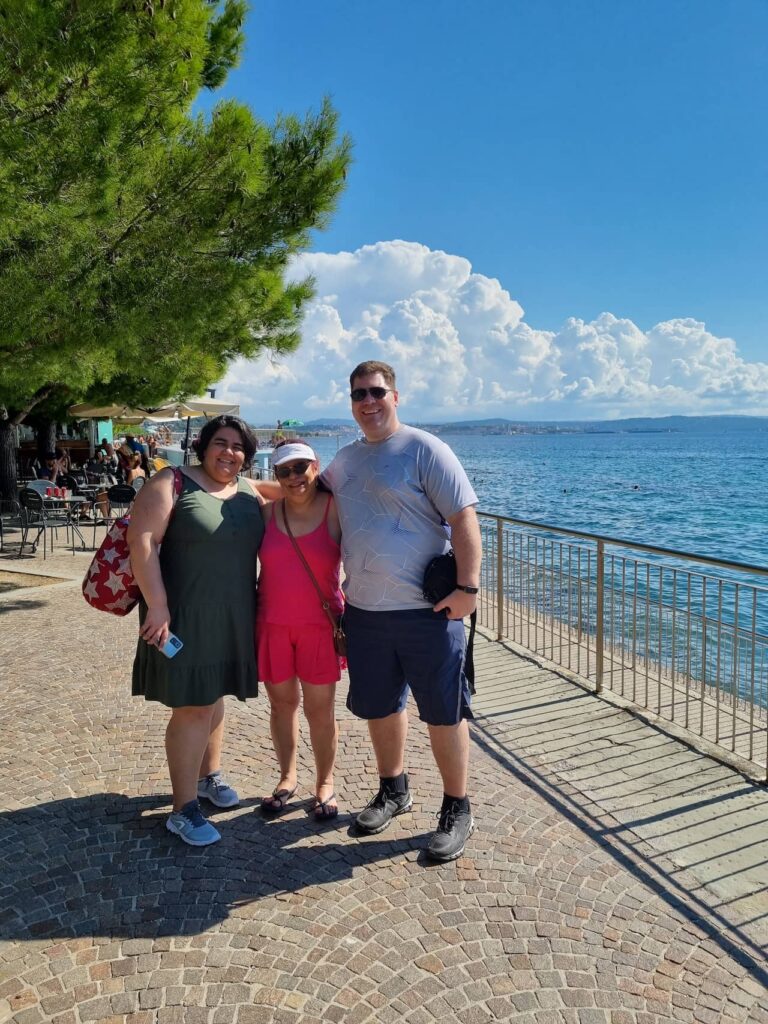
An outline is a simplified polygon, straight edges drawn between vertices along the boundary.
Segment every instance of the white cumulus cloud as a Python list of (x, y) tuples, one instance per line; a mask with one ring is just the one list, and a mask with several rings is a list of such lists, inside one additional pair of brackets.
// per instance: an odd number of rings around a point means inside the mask
[(348, 373), (360, 361), (377, 358), (392, 364), (397, 371), (403, 420), (412, 422), (501, 416), (513, 419), (567, 419), (679, 413), (768, 412), (768, 364), (743, 361), (732, 339), (716, 337), (694, 319), (671, 319), (644, 331), (628, 319), (606, 312), (590, 322), (570, 317), (556, 333), (526, 323), (523, 309), (498, 280), (474, 272), (468, 260), (412, 242), (390, 241), (364, 246), (354, 252), (302, 254), (291, 268), (293, 278), (315, 277), (317, 295), (305, 312), (300, 350), (286, 357), (263, 355), (254, 361), (235, 361), (220, 387), (221, 396), (239, 401), (245, 417), (257, 423), (287, 418), (349, 417)]

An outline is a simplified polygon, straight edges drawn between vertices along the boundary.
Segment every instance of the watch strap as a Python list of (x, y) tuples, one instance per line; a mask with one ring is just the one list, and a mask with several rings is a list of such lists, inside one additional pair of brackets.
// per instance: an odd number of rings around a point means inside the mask
[(456, 589), (472, 595), (479, 593), (479, 588), (475, 587), (456, 584)]

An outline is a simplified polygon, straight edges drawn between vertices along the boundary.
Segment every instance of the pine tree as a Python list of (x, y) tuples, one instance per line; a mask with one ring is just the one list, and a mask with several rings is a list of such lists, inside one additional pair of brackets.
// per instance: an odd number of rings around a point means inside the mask
[(349, 141), (338, 136), (337, 116), (326, 101), (315, 116), (282, 118), (272, 125), (261, 123), (245, 105), (230, 101), (219, 104), (208, 119), (190, 113), (199, 89), (219, 86), (240, 55), (244, 12), (243, 0), (210, 3), (205, 0), (46, 0), (0, 0), (0, 494), (16, 497), (12, 429), (33, 410), (57, 417), (72, 402), (89, 399), (154, 405), (168, 398), (196, 393), (221, 376), (232, 358), (254, 355), (262, 346), (286, 352), (298, 345), (301, 308), (311, 294), (311, 282), (285, 283), (284, 274), (290, 258), (308, 244), (310, 230), (324, 226), (341, 193), (349, 159)]

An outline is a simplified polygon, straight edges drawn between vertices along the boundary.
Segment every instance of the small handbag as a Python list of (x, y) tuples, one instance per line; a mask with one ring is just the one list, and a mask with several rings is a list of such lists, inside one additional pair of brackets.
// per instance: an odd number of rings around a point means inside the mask
[[(454, 551), (452, 549), (445, 553), (434, 557), (428, 564), (425, 570), (422, 588), (424, 599), (435, 605), (449, 595), (456, 588), (458, 576)], [(470, 629), (466, 646), (464, 672), (468, 682), (470, 693), (475, 695), (475, 675), (473, 655), (473, 648), (477, 617), (477, 612), (475, 609), (470, 616)]]
[(289, 524), (284, 499), (279, 503), (282, 511), (286, 532), (305, 569), (311, 580), (321, 602), (322, 607), (331, 625), (333, 633), (333, 643), (336, 654), (340, 657), (347, 657), (347, 641), (342, 625), (341, 618), (337, 620), (331, 611), (329, 601), (324, 597), (315, 577), (292, 533)]
[[(129, 514), (116, 519), (93, 558), (82, 584), (83, 597), (92, 607), (121, 617), (127, 615), (139, 601), (141, 592), (132, 570), (127, 535), (130, 518)], [(177, 467), (174, 471), (174, 507), (183, 487), (183, 474)]]
[(452, 549), (445, 553), (434, 557), (428, 564), (425, 570), (422, 588), (424, 598), (432, 604), (436, 604), (448, 595), (456, 588), (457, 580), (457, 571), (455, 557)]

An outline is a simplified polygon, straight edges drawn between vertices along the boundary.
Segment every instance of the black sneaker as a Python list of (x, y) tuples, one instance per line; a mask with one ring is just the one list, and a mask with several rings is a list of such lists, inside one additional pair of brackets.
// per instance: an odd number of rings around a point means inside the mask
[(384, 830), (389, 824), (393, 817), (408, 811), (412, 806), (413, 801), (408, 787), (408, 776), (404, 774), (405, 786), (405, 791), (401, 793), (394, 789), (391, 780), (381, 780), (381, 785), (377, 794), (360, 813), (356, 819), (356, 824), (359, 829), (369, 834), (375, 834)]
[(451, 861), (461, 856), (464, 851), (466, 842), (474, 831), (475, 825), (469, 806), (465, 808), (463, 802), (458, 800), (453, 800), (444, 805), (439, 816), (439, 822), (437, 830), (431, 838), (426, 848), (426, 854), (434, 860), (444, 862)]

